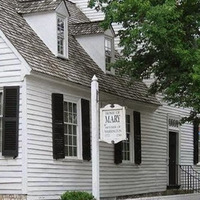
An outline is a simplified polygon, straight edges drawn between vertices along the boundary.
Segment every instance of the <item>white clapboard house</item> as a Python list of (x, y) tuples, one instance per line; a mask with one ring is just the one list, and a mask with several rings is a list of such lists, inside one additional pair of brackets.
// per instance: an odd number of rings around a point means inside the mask
[[(100, 142), (100, 198), (113, 198), (126, 195), (165, 191), (168, 186), (174, 184), (169, 181), (168, 153), (170, 148), (168, 143), (169, 133), (174, 133), (176, 144), (176, 156), (177, 164), (193, 164), (193, 137), (187, 132), (192, 132), (192, 125), (177, 126), (176, 117), (188, 112), (171, 107), (162, 106), (156, 98), (148, 95), (146, 86), (140, 81), (130, 85), (127, 77), (123, 78), (118, 76), (113, 69), (108, 68), (108, 63), (115, 61), (114, 40), (114, 34), (112, 28), (105, 31), (101, 28), (98, 21), (92, 21), (71, 1), (56, 0), (0, 0), (0, 199), (37, 200), (42, 199), (57, 200), (62, 193), (69, 190), (77, 190), (92, 191), (92, 176), (90, 120), (90, 86), (92, 77), (96, 75), (99, 81), (100, 93), (100, 107), (111, 103), (115, 103), (126, 107), (126, 128), (127, 140), (114, 145)], [(168, 127), (168, 118), (172, 121)], [(171, 176), (176, 177), (176, 173), (171, 173)], [(175, 185), (181, 185), (179, 180)]]
[[(199, 126), (198, 122), (191, 123), (179, 124), (181, 118), (189, 115), (191, 109), (185, 109), (167, 105), (167, 103), (162, 101), (162, 96), (158, 94), (158, 98), (162, 104), (157, 110), (158, 114), (166, 116), (165, 120), (166, 126), (163, 130), (159, 128), (160, 123), (158, 121), (150, 126), (149, 125), (149, 130), (156, 126), (158, 131), (159, 130), (161, 135), (164, 134), (164, 136), (162, 139), (162, 143), (158, 143), (158, 145), (162, 145), (159, 152), (157, 152), (157, 158), (161, 156), (161, 152), (165, 150), (166, 155), (162, 158), (166, 159), (166, 184), (167, 188), (176, 188), (193, 190), (198, 191), (200, 190), (200, 145)], [(88, 8), (88, 0), (72, 0), (84, 13), (91, 21), (103, 20), (104, 16), (102, 12), (98, 12), (94, 9)], [(121, 28), (121, 24), (113, 24), (113, 29), (116, 34)], [(119, 38), (117, 36), (115, 39), (115, 47), (120, 53), (121, 47), (118, 46), (119, 42)], [(148, 78), (143, 81), (148, 85), (151, 84), (153, 77)], [(160, 191), (159, 186), (157, 191)], [(164, 173), (162, 178), (165, 176)], [(159, 169), (159, 166), (156, 167)]]

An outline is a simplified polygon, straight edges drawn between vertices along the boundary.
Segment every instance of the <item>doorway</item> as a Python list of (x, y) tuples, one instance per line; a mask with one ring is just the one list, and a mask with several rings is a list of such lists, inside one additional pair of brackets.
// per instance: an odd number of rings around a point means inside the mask
[(172, 188), (177, 188), (178, 186), (178, 133), (174, 132), (169, 132), (169, 186), (167, 187)]

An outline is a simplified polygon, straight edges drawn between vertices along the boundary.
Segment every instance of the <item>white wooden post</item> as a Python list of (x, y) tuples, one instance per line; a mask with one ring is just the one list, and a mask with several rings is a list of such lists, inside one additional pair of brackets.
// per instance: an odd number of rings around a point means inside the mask
[(99, 192), (99, 97), (98, 93), (99, 91), (98, 80), (96, 76), (94, 75), (92, 79), (91, 86), (91, 107), (92, 125), (92, 190), (93, 196), (97, 199), (95, 200), (99, 200), (100, 197)]

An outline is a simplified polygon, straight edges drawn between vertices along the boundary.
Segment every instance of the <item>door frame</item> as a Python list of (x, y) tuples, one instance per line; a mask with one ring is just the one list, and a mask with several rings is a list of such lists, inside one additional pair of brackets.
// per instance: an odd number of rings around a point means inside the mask
[[(167, 167), (167, 186), (169, 186), (169, 136), (170, 132), (174, 132), (176, 135), (176, 163), (178, 166), (181, 162), (181, 136), (180, 125), (176, 123), (179, 122), (180, 122), (181, 117), (180, 116), (168, 114), (167, 119)], [(178, 170), (177, 175), (178, 175), (177, 186), (180, 185), (180, 170)], [(175, 124), (170, 122), (176, 122)]]

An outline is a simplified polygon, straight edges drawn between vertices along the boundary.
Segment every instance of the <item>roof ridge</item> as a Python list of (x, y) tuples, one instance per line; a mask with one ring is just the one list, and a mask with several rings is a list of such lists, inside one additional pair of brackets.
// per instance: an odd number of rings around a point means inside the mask
[(65, 0), (63, 1), (68, 2), (75, 5), (77, 4), (69, 0)]
[[(16, 0), (21, 3), (31, 2), (35, 2), (44, 1), (48, 1), (46, 0)], [(50, 0), (53, 1), (58, 1), (56, 0)]]
[(91, 24), (100, 23), (104, 21), (102, 20), (100, 21), (88, 21), (75, 23), (76, 25), (85, 24)]

